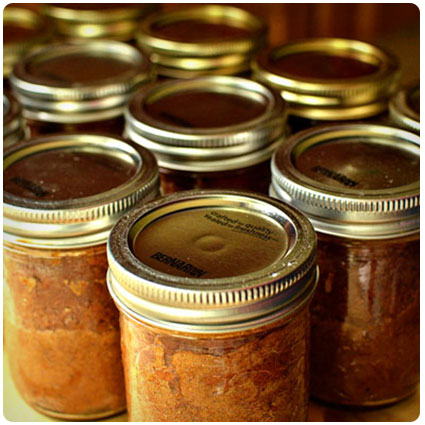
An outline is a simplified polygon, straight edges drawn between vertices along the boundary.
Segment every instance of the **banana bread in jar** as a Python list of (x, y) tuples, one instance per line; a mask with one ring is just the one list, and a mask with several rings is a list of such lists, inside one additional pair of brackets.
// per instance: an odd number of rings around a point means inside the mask
[(70, 420), (88, 420), (105, 417), (125, 410), (126, 406), (120, 344), (118, 312), (108, 292), (106, 284), (107, 265), (106, 244), (110, 229), (120, 216), (137, 203), (150, 200), (158, 194), (159, 182), (155, 159), (149, 152), (139, 146), (121, 139), (91, 134), (67, 134), (46, 136), (30, 140), (24, 144), (12, 146), (4, 152), (3, 255), (4, 285), (4, 315), (5, 345), (12, 378), (23, 399), (33, 408), (49, 416)]
[(389, 105), (390, 118), (391, 118), (393, 124), (399, 127), (409, 130), (418, 134), (420, 133), (420, 86), (419, 81), (408, 85), (400, 89), (391, 99)]
[(22, 118), (22, 112), (20, 104), (16, 100), (11, 94), (4, 90), (3, 95), (3, 149), (4, 149), (11, 145), (19, 142), (25, 139), (26, 135), (25, 129)]
[(285, 105), (278, 93), (264, 85), (244, 78), (232, 76), (207, 76), (189, 80), (173, 80), (158, 82), (137, 92), (130, 101), (126, 114), (125, 136), (149, 149), (156, 155), (160, 169), (161, 187), (163, 193), (202, 188), (221, 188), (256, 191), (267, 194), (270, 181), (270, 158), (273, 152), (285, 137), (286, 111)]
[(252, 58), (267, 42), (268, 29), (266, 24), (258, 17), (242, 9), (224, 4), (217, 5), (194, 5), (174, 11), (162, 11), (150, 16), (142, 22), (139, 30), (136, 35), (138, 46), (149, 54), (160, 78), (192, 78), (207, 75), (241, 75), (250, 73), (250, 62)]
[(150, 81), (153, 76), (150, 62), (147, 57), (137, 49), (123, 42), (108, 40), (91, 40), (57, 43), (38, 50), (27, 56), (16, 65), (10, 78), (12, 89), (19, 102), (23, 105), (23, 114), (30, 131), (31, 137), (55, 133), (86, 132), (107, 133), (118, 136), (122, 135), (124, 124), (123, 111), (128, 100), (136, 89)]
[(303, 211), (311, 221), (318, 235), (318, 264), (320, 268), (320, 278), (317, 291), (312, 303), (311, 368), (311, 395), (328, 403), (358, 406), (388, 405), (415, 393), (419, 380), (420, 347), (419, 308), (420, 299), (419, 194), (419, 138), (416, 134), (392, 127), (362, 124), (317, 127), (295, 134), (276, 153), (273, 161), (271, 194), (285, 200)]
[(140, 23), (147, 15), (159, 9), (159, 4), (141, 3), (52, 3), (42, 5), (42, 12), (51, 19), (55, 26), (56, 37), (63, 40), (68, 39), (83, 39), (87, 40), (96, 39), (108, 39), (120, 41), (133, 41), (135, 34)]
[(5, 7), (3, 13), (3, 80), (4, 86), (9, 84), (8, 79), (15, 64), (32, 49), (42, 46), (51, 40), (53, 34), (53, 30), (52, 26), (47, 19), (35, 10), (20, 6), (19, 4), (12, 4)]
[(395, 56), (378, 47), (362, 41), (337, 38), (310, 38), (293, 41), (279, 46), (271, 46), (261, 51), (252, 63), (253, 78), (268, 84), (281, 92), (282, 97), (288, 102), (289, 113), (288, 122), (292, 133), (321, 124), (339, 124), (343, 122), (364, 121), (383, 124), (388, 124), (388, 101), (397, 88), (401, 72), (399, 61)]
[(108, 287), (119, 309), (129, 421), (170, 421), (179, 422), (202, 421), (306, 421), (308, 407), (309, 304), (316, 285), (316, 237), (310, 222), (299, 212), (287, 205), (263, 195), (236, 191), (194, 190), (167, 195), (133, 210), (114, 226), (108, 242)]

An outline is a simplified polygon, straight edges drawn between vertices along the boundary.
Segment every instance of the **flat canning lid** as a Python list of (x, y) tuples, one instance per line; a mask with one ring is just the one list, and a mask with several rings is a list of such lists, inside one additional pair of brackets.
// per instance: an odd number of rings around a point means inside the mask
[(390, 116), (396, 124), (402, 127), (418, 133), (420, 132), (420, 84), (417, 82), (406, 87), (396, 93), (390, 101), (389, 108)]
[(3, 12), (3, 76), (8, 77), (12, 71), (13, 67), (21, 58), (25, 54), (32, 48), (43, 45), (53, 35), (53, 28), (46, 18), (39, 13), (24, 7), (6, 6)]
[(175, 80), (159, 83), (143, 88), (133, 96), (125, 113), (125, 133), (129, 138), (154, 152), (161, 167), (189, 171), (218, 171), (242, 168), (259, 163), (268, 159), (284, 137), (287, 113), (285, 105), (278, 93), (264, 85), (244, 78), (229, 76), (209, 76), (188, 80)]
[(371, 44), (355, 40), (335, 38), (313, 38), (300, 40), (275, 47), (270, 47), (260, 52), (252, 64), (254, 78), (267, 83), (279, 90), (284, 98), (289, 104), (290, 114), (310, 119), (325, 120), (343, 120), (364, 118), (379, 114), (387, 109), (388, 100), (397, 88), (401, 70), (397, 59), (387, 52)]
[(420, 159), (419, 137), (415, 134), (404, 130), (385, 126), (361, 124), (320, 126), (296, 134), (277, 150), (272, 161), (272, 176), (271, 195), (287, 201), (305, 213), (312, 222), (317, 231), (333, 235), (358, 239), (380, 239), (404, 236), (418, 232), (420, 216), (419, 205), (420, 181), (419, 177)]
[(136, 37), (140, 47), (151, 54), (151, 59), (158, 67), (158, 74), (176, 78), (190, 78), (207, 73), (235, 74), (249, 69), (251, 55), (265, 45), (267, 40), (267, 27), (264, 22), (254, 15), (240, 8), (224, 5), (203, 5), (176, 11), (160, 12), (153, 14), (143, 21)]
[(123, 42), (108, 40), (84, 40), (53, 44), (40, 49), (27, 56), (15, 66), (10, 79), (15, 95), (24, 107), (24, 117), (31, 119), (62, 123), (82, 123), (113, 118), (121, 115), (128, 100), (135, 90), (152, 79), (152, 70), (149, 59), (137, 49)]
[(316, 283), (316, 237), (310, 222), (297, 210), (279, 201), (257, 194), (231, 191), (195, 190), (167, 195), (134, 209), (115, 225), (108, 240), (108, 284), (110, 292), (121, 311), (137, 319), (165, 328), (187, 332), (224, 332), (256, 327), (282, 318), (296, 311), (312, 297)]
[(55, 249), (76, 247), (106, 243), (110, 229), (120, 216), (138, 202), (147, 201), (159, 194), (159, 181), (156, 161), (152, 154), (140, 146), (119, 138), (90, 134), (64, 134), (32, 139), (24, 144), (12, 146), (4, 152), (3, 191), (3, 210), (4, 240), (21, 245)]
[(11, 96), (7, 93), (3, 93), (3, 147), (5, 148), (9, 146), (14, 143), (18, 142), (24, 135), (23, 127), (22, 126), (21, 107), (19, 103)]
[(159, 9), (159, 4), (144, 3), (140, 4), (132, 3), (121, 3), (117, 4), (111, 3), (76, 3), (72, 4), (60, 3), (43, 5), (43, 12), (55, 22), (56, 26), (56, 31), (64, 36), (87, 39), (100, 38), (107, 38), (124, 41), (132, 39), (137, 28), (141, 20), (150, 13)]

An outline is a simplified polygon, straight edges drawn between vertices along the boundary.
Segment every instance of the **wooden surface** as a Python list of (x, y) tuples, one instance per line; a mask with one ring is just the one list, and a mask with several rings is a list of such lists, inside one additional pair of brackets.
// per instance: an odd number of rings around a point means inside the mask
[[(355, 409), (339, 408), (326, 406), (312, 401), (309, 414), (309, 422), (402, 422), (413, 421), (419, 417), (419, 406), (420, 400), (419, 391), (416, 394), (409, 398), (392, 406), (383, 408)], [(23, 401), (16, 389), (11, 379), (6, 355), (4, 353), (3, 366), (3, 396), (4, 416), (7, 420), (17, 422), (57, 422), (58, 420), (41, 414), (30, 407)], [(127, 417), (126, 413), (102, 420), (110, 422), (127, 422)]]

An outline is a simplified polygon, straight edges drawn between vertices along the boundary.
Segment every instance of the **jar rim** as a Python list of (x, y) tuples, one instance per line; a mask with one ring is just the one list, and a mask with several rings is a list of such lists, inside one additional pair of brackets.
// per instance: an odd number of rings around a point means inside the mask
[[(152, 15), (142, 22), (140, 29), (137, 35), (137, 41), (140, 46), (151, 52), (162, 53), (168, 57), (172, 56), (181, 57), (208, 57), (235, 54), (246, 54), (265, 42), (265, 38), (267, 34), (267, 26), (261, 19), (249, 12), (237, 7), (219, 4), (221, 5), (201, 5), (189, 7), (185, 9), (173, 11), (163, 11)], [(159, 27), (188, 20), (216, 24), (223, 24), (247, 30), (248, 34), (239, 36), (229, 40), (225, 40), (221, 37), (213, 41), (209, 40), (203, 41), (183, 41), (170, 37), (162, 36), (153, 30), (155, 26)]]
[[(108, 258), (109, 266), (108, 283), (111, 294), (119, 305), (126, 313), (142, 320), (154, 322), (159, 326), (193, 332), (220, 332), (252, 327), (287, 315), (309, 300), (315, 287), (316, 271), (316, 237), (310, 222), (294, 208), (259, 194), (231, 191), (201, 190), (197, 191), (185, 191), (161, 197), (133, 210), (119, 221), (112, 230), (108, 242)], [(203, 211), (208, 208), (236, 208), (261, 214), (277, 223), (283, 233), (292, 229), (291, 247), (263, 269), (239, 276), (203, 278), (184, 277), (150, 268), (133, 253), (132, 245), (135, 237), (159, 219), (186, 211)]]
[[(297, 40), (278, 46), (270, 46), (259, 53), (252, 63), (254, 78), (267, 83), (280, 91), (283, 98), (288, 102), (291, 114), (309, 119), (330, 120), (339, 120), (364, 118), (376, 115), (386, 109), (388, 99), (394, 92), (397, 87), (401, 72), (399, 62), (396, 57), (381, 48), (362, 41), (339, 38), (313, 38)], [(279, 59), (302, 53), (313, 55), (329, 55), (342, 59), (347, 58), (369, 66), (375, 70), (363, 75), (344, 78), (334, 78), (298, 76), (293, 73), (282, 71), (277, 72), (271, 65), (275, 59)]]
[(53, 34), (53, 27), (43, 15), (34, 10), (24, 7), (19, 7), (19, 5), (10, 5), (5, 7), (3, 13), (3, 25), (5, 26), (9, 23), (16, 25), (23, 25), (24, 27), (33, 29), (36, 33), (29, 38), (24, 40), (19, 40), (8, 43), (4, 43), (3, 48), (3, 75), (9, 77), (12, 71), (14, 66), (26, 51), (31, 48), (41, 45), (49, 39)]
[(134, 3), (126, 4), (108, 4), (108, 8), (93, 8), (88, 4), (84, 7), (79, 8), (71, 7), (67, 4), (55, 3), (57, 4), (46, 4), (42, 5), (44, 14), (53, 20), (56, 24), (57, 31), (65, 36), (84, 39), (93, 39), (106, 38), (123, 41), (130, 40), (133, 38), (140, 20), (152, 12), (159, 10), (159, 4), (155, 3), (148, 3), (138, 4)]
[[(177, 80), (155, 83), (139, 90), (131, 99), (125, 113), (125, 131), (128, 137), (153, 151), (157, 157), (159, 165), (166, 168), (194, 171), (216, 171), (234, 169), (256, 164), (271, 157), (272, 152), (284, 137), (287, 112), (284, 102), (277, 92), (260, 83), (239, 77), (229, 76), (206, 76), (188, 80)], [(212, 128), (198, 128), (176, 125), (161, 121), (149, 114), (145, 107), (149, 102), (170, 96), (179, 95), (189, 92), (227, 94), (247, 99), (262, 106), (264, 110), (255, 117), (236, 124)]]
[(399, 125), (405, 128), (413, 131), (419, 133), (420, 129), (420, 114), (409, 105), (409, 101), (414, 97), (420, 98), (420, 86), (419, 82), (415, 82), (398, 91), (391, 99), (389, 105), (389, 110), (391, 118)]
[(24, 144), (12, 146), (5, 150), (3, 162), (4, 169), (23, 158), (42, 152), (65, 151), (101, 153), (116, 158), (119, 154), (135, 166), (135, 173), (123, 183), (105, 192), (79, 198), (47, 201), (26, 198), (4, 191), (3, 213), (4, 221), (4, 239), (19, 244), (53, 248), (73, 247), (105, 243), (109, 232), (115, 222), (121, 215), (138, 202), (146, 201), (158, 195), (159, 178), (156, 161), (153, 155), (144, 148), (122, 138), (93, 134), (71, 133), (34, 138)]
[[(377, 239), (394, 237), (418, 232), (419, 226), (419, 193), (420, 183), (419, 179), (386, 187), (375, 187), (357, 189), (354, 185), (329, 184), (308, 176), (295, 165), (294, 158), (307, 149), (323, 144), (337, 142), (354, 144), (360, 141), (364, 144), (387, 146), (391, 149), (404, 150), (414, 157), (419, 158), (420, 139), (417, 135), (402, 129), (379, 125), (360, 124), (321, 125), (299, 132), (293, 136), (275, 152), (272, 161), (272, 177), (271, 194), (290, 202), (306, 214), (313, 223), (317, 231), (334, 235), (363, 239)], [(347, 153), (347, 165), (351, 164)], [(342, 174), (342, 178), (351, 178)], [(339, 175), (336, 171), (335, 176)]]
[[(24, 116), (30, 119), (63, 123), (86, 122), (111, 118), (121, 115), (129, 98), (136, 89), (153, 78), (153, 70), (147, 56), (136, 48), (120, 41), (106, 40), (75, 40), (53, 44), (40, 48), (28, 55), (16, 65), (10, 78), (11, 85), (18, 100), (22, 103)], [(127, 68), (122, 70), (119, 75), (104, 77), (100, 81), (75, 82), (51, 78), (45, 73), (41, 76), (34, 75), (31, 71), (31, 64), (40, 63), (75, 56), (76, 54), (82, 57), (105, 58), (128, 64)]]

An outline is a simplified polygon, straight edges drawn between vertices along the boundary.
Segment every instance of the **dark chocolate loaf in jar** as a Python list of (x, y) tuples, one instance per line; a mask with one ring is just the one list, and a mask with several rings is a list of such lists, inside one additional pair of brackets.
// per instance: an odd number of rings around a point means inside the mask
[(127, 102), (136, 89), (152, 80), (153, 76), (150, 61), (141, 51), (125, 43), (109, 40), (92, 40), (88, 41), (74, 41), (52, 44), (27, 55), (16, 65), (11, 75), (10, 80), (14, 94), (23, 107), (23, 114), (30, 131), (31, 137), (55, 133), (72, 132), (92, 132), (121, 136), (124, 128), (123, 112)]
[(404, 399), (416, 391), (419, 382), (420, 342), (419, 175), (419, 138), (416, 134), (394, 127), (362, 124), (317, 127), (295, 134), (276, 153), (272, 163), (272, 179), (271, 194), (296, 206), (308, 216), (318, 233), (318, 264), (320, 268), (320, 278), (317, 291), (312, 303), (311, 368), (311, 395), (317, 399), (334, 404), (369, 406), (389, 404)]
[(162, 193), (199, 188), (223, 188), (255, 191), (267, 194), (270, 177), (270, 159), (273, 152), (285, 138), (286, 110), (285, 104), (278, 93), (263, 84), (239, 77), (229, 76), (209, 76), (188, 80), (176, 80), (162, 81), (138, 91), (131, 100), (125, 114), (126, 123), (125, 136), (149, 149), (156, 155), (160, 169)]
[(310, 38), (298, 40), (281, 45), (268, 47), (260, 52), (252, 63), (253, 78), (268, 84), (281, 92), (282, 97), (288, 102), (289, 113), (288, 120), (290, 131), (294, 133), (316, 125), (361, 122), (389, 124), (388, 102), (393, 93), (397, 90), (401, 72), (399, 61), (394, 55), (374, 45), (358, 40), (335, 38)]
[(100, 39), (104, 39), (128, 42), (134, 42), (135, 34), (142, 20), (151, 13), (160, 9), (160, 3), (50, 3), (42, 4), (41, 10), (43, 14), (50, 18), (54, 25), (56, 38), (62, 40), (71, 40), (82, 39), (86, 40)]
[(308, 389), (310, 316), (309, 307), (317, 282), (316, 261), (316, 237), (310, 222), (294, 208), (263, 195), (237, 191), (196, 190), (169, 194), (133, 210), (119, 221), (111, 232), (108, 244), (108, 287), (120, 311), (120, 322), (129, 420), (158, 422), (305, 421), (308, 413)]
[(13, 381), (22, 397), (31, 407), (49, 416), (70, 420), (88, 420), (106, 417), (125, 410), (126, 406), (120, 344), (118, 312), (106, 288), (107, 259), (106, 246), (108, 234), (114, 223), (134, 205), (154, 198), (159, 192), (158, 169), (153, 155), (141, 147), (122, 139), (90, 134), (67, 134), (41, 137), (11, 147), (4, 152), (3, 255), (4, 285), (4, 323), (5, 347)]
[(223, 4), (213, 5), (192, 5), (178, 10), (166, 11), (161, 11), (150, 16), (142, 22), (136, 36), (138, 46), (150, 56), (160, 79), (175, 78), (180, 79), (193, 78), (206, 75), (230, 75), (249, 76), (251, 59), (267, 43), (268, 29), (266, 24), (257, 16), (240, 8)]
[(391, 99), (389, 105), (389, 109), (391, 121), (394, 126), (400, 127), (419, 134), (420, 132), (420, 85), (419, 81), (416, 81), (400, 88), (400, 90), (395, 93)]

